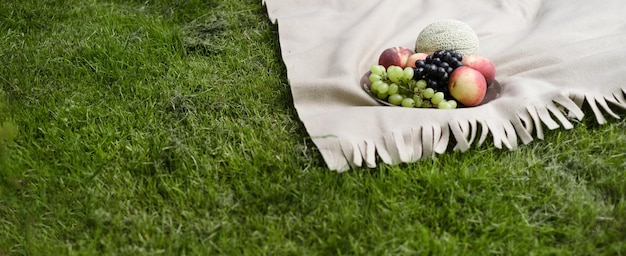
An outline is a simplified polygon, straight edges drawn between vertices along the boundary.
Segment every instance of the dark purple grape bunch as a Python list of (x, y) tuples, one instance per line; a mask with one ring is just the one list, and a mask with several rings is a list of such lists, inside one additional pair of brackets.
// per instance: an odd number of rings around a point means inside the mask
[(413, 79), (418, 80), (425, 80), (427, 83), (427, 87), (434, 89), (436, 91), (441, 91), (448, 95), (448, 83), (450, 75), (454, 70), (462, 65), (462, 55), (454, 50), (439, 50), (427, 56), (425, 60), (420, 60), (416, 61), (416, 66), (414, 69), (414, 75)]

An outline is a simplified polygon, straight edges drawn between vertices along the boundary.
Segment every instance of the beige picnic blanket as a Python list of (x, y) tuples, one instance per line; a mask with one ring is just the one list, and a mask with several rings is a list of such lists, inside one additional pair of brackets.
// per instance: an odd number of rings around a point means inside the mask
[[(619, 118), (626, 106), (626, 1), (621, 0), (309, 0), (264, 0), (270, 19), (278, 24), (281, 52), (298, 115), (330, 170), (345, 171), (353, 167), (375, 167), (378, 163), (395, 164), (415, 161), (453, 150), (467, 151), (491, 138), (495, 147), (513, 149), (536, 138), (543, 139), (545, 129), (570, 128), (589, 111), (601, 125), (609, 118)], [(381, 106), (362, 89), (361, 79), (385, 48), (396, 46), (413, 48), (418, 34), (427, 24), (444, 19), (455, 19), (469, 24), (479, 37), (480, 47), (477, 53), (491, 59), (497, 67), (496, 83), (490, 88), (486, 102), (478, 107), (449, 110), (404, 108)]]

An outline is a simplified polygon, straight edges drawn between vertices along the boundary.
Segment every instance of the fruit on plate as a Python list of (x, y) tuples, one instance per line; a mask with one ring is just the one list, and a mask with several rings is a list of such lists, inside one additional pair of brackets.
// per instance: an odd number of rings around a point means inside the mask
[(405, 65), (405, 67), (410, 67), (415, 68), (416, 66), (416, 61), (421, 60), (425, 60), (428, 55), (429, 54), (423, 53), (418, 53), (420, 52), (416, 53), (415, 53), (409, 56)]
[(397, 66), (402, 68), (406, 68), (406, 63), (410, 56), (414, 54), (413, 50), (402, 46), (397, 46), (395, 47), (387, 48), (380, 54), (378, 64), (386, 68), (390, 66)]
[(467, 56), (475, 53), (479, 47), (479, 41), (477, 35), (469, 25), (461, 21), (449, 19), (445, 20), (437, 21), (426, 26), (420, 33), (417, 38), (415, 48), (415, 52), (421, 52), (430, 54), (438, 50), (456, 50), (464, 56)]
[(486, 80), (487, 86), (491, 85), (495, 79), (496, 71), (494, 63), (489, 59), (485, 57), (479, 55), (473, 54), (474, 55), (465, 56), (462, 61), (463, 65), (474, 69), (480, 72), (484, 76)]
[(450, 95), (460, 103), (468, 107), (477, 106), (482, 102), (486, 94), (487, 86), (485, 77), (478, 70), (465, 66), (461, 66), (453, 71), (450, 77), (448, 88)]
[(399, 106), (411, 108), (427, 108), (454, 109), (458, 107), (471, 107), (480, 105), (485, 99), (488, 87), (495, 81), (496, 69), (494, 63), (486, 57), (476, 54), (479, 44), (477, 35), (468, 24), (457, 20), (446, 19), (429, 24), (421, 31), (416, 40), (414, 50), (401, 46), (387, 48), (380, 54), (378, 63), (371, 66), (366, 90), (378, 101), (385, 105)]

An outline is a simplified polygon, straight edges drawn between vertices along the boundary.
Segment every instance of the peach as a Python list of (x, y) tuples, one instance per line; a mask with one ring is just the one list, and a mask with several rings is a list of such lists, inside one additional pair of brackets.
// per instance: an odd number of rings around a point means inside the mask
[(495, 79), (496, 71), (495, 66), (492, 61), (485, 57), (478, 55), (469, 55), (462, 58), (462, 64), (478, 71), (485, 77), (488, 87)]
[(428, 55), (429, 54), (423, 53), (415, 53), (411, 55), (410, 55), (406, 62), (405, 67), (410, 67), (415, 68), (416, 66), (416, 61), (419, 60), (425, 60)]
[(464, 105), (470, 107), (479, 105), (483, 100), (486, 94), (487, 85), (485, 77), (479, 71), (467, 66), (462, 66), (455, 69), (450, 76), (448, 88), (451, 96)]
[(392, 47), (384, 50), (381, 54), (379, 58), (379, 64), (387, 68), (392, 65), (397, 66), (404, 68), (410, 55), (414, 54), (413, 50), (400, 46), (395, 46), (397, 47)]

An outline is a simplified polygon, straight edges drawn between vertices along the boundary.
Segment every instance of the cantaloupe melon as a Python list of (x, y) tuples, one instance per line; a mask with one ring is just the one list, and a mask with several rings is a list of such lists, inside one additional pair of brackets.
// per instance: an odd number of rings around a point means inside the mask
[(431, 54), (438, 50), (456, 50), (464, 56), (467, 56), (476, 53), (479, 47), (479, 41), (477, 35), (469, 25), (463, 22), (456, 20), (442, 20), (430, 24), (423, 29), (418, 36), (416, 41), (415, 52), (418, 52)]

